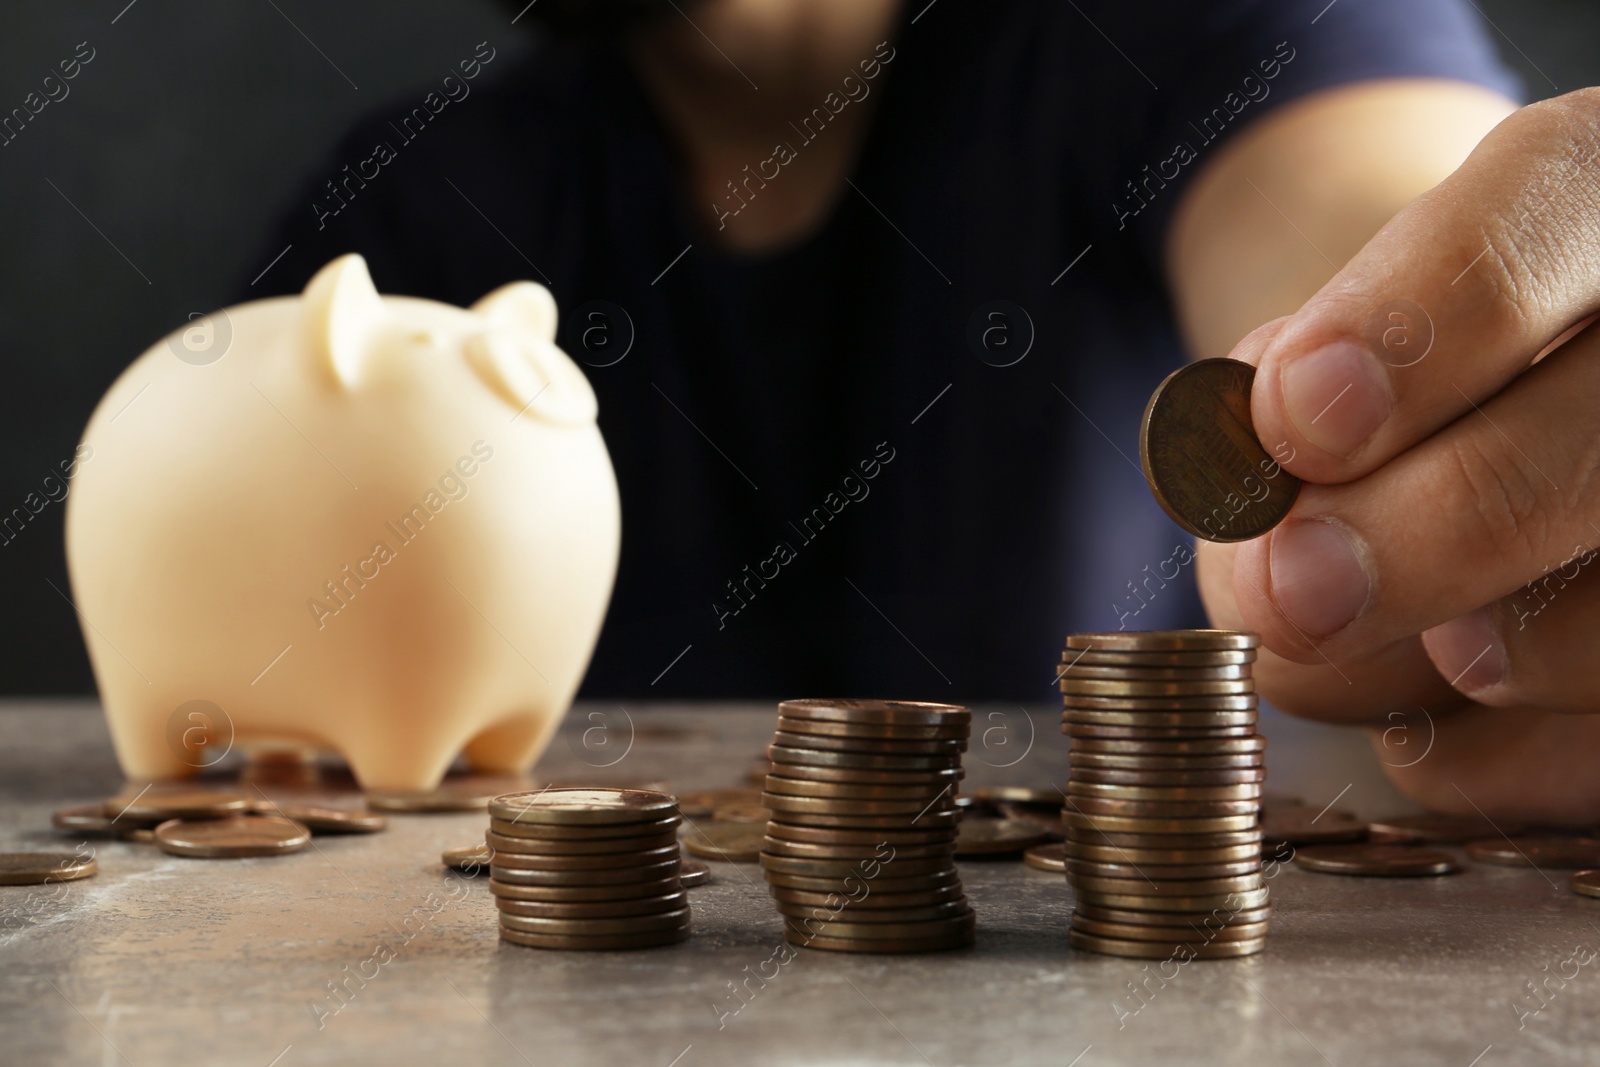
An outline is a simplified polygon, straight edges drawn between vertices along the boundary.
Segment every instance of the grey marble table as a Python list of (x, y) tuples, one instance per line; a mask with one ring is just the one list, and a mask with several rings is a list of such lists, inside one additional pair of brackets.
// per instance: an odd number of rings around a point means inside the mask
[[(1269, 950), (1254, 958), (1157, 968), (1070, 950), (1066, 937), (1070, 896), (1063, 879), (1010, 862), (962, 863), (962, 876), (980, 919), (974, 949), (926, 956), (879, 957), (803, 952), (779, 967), (780, 926), (755, 865), (714, 864), (715, 882), (692, 892), (695, 935), (686, 944), (648, 951), (599, 954), (544, 952), (500, 943), (487, 887), (444, 871), (438, 853), (482, 834), (483, 814), (397, 816), (383, 835), (316, 838), (315, 848), (289, 857), (222, 862), (173, 858), (144, 845), (95, 840), (100, 875), (54, 888), (0, 886), (0, 1063), (292, 1067), (303, 1064), (618, 1064), (671, 1067), (717, 1064), (1101, 1065), (1114, 1064), (1436, 1064), (1454, 1067), (1600, 1062), (1600, 959), (1572, 965), (1600, 946), (1600, 902), (1570, 895), (1560, 875), (1470, 865), (1455, 877), (1409, 880), (1339, 878), (1285, 868), (1272, 882), (1275, 909)], [(773, 727), (769, 706), (578, 707), (537, 770), (552, 779), (665, 780), (680, 790), (737, 783)], [(102, 717), (92, 701), (0, 703), (0, 851), (77, 845), (48, 827), (53, 808), (110, 794), (121, 784)], [(1358, 736), (1266, 715), (1272, 787), (1374, 816), (1403, 809)], [(978, 708), (968, 785), (1059, 780), (1066, 749), (1051, 708)], [(608, 722), (610, 750), (584, 743), (592, 709)]]

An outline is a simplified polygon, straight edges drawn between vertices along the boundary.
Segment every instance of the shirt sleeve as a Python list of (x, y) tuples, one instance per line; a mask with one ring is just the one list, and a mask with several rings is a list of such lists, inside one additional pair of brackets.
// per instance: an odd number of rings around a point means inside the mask
[(1110, 203), (1107, 220), (1111, 231), (1133, 230), (1146, 259), (1159, 273), (1167, 225), (1187, 183), (1224, 142), (1277, 108), (1319, 91), (1366, 80), (1393, 78), (1442, 78), (1480, 85), (1521, 101), (1524, 91), (1519, 79), (1501, 62), (1476, 13), (1462, 0), (1237, 0), (1205, 4), (1182, 0), (1174, 4), (1140, 5), (1140, 19), (1165, 29), (1146, 78), (1154, 86), (1144, 107), (1134, 107), (1113, 164), (1097, 176)]

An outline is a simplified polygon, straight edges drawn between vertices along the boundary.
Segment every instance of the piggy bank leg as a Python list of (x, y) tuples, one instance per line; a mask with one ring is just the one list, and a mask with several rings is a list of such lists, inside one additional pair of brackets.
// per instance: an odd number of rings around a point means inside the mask
[(126, 777), (131, 781), (156, 781), (188, 778), (226, 753), (231, 737), (222, 737), (216, 730), (196, 724), (181, 724), (174, 730), (168, 720), (173, 706), (153, 703), (147, 706), (115, 708), (108, 716), (116, 755)]
[(467, 743), (463, 755), (472, 772), (488, 774), (514, 774), (526, 771), (545, 747), (549, 737), (559, 725), (561, 716), (548, 711), (528, 710), (502, 720), (480, 732)]
[(426, 791), (436, 787), (465, 741), (459, 723), (425, 716), (402, 716), (379, 732), (365, 732), (358, 736), (341, 738), (337, 746), (362, 788), (368, 791)]

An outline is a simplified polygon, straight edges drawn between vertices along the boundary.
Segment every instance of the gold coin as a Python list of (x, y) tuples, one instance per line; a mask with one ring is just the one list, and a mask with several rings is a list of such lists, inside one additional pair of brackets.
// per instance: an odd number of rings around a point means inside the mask
[(953, 861), (950, 857), (908, 858), (895, 857), (836, 860), (822, 860), (778, 855), (762, 852), (758, 858), (765, 871), (797, 877), (818, 878), (848, 877), (857, 873), (868, 874), (874, 870), (881, 872), (888, 871), (900, 879), (952, 869)]
[(937, 810), (948, 805), (938, 803), (938, 794), (931, 800), (925, 801), (920, 798), (907, 800), (878, 800), (855, 798), (824, 798), (769, 794), (763, 800), (765, 807), (773, 813), (804, 813), (849, 816), (914, 816), (931, 808)]
[(1068, 810), (1063, 811), (1063, 819), (1067, 826), (1088, 830), (1101, 830), (1118, 833), (1175, 834), (1203, 834), (1255, 830), (1258, 818), (1254, 815), (1241, 815), (1210, 818), (1141, 818), (1095, 815)]
[(1006, 803), (1060, 808), (1062, 791), (1053, 785), (1028, 787), (1022, 786), (982, 787), (975, 790), (973, 795), (978, 802), (994, 805)]
[(498, 863), (499, 856), (490, 868), (491, 877), (498, 881), (515, 885), (538, 886), (588, 886), (633, 884), (671, 879), (676, 880), (679, 872), (679, 860), (675, 858), (654, 864), (625, 867), (590, 869), (535, 869), (511, 868)]
[(1467, 856), (1476, 861), (1493, 865), (1550, 869), (1585, 869), (1600, 865), (1600, 839), (1549, 835), (1545, 836), (1523, 836), (1471, 842), (1466, 847)]
[(966, 724), (944, 726), (930, 725), (898, 725), (868, 722), (832, 721), (793, 718), (780, 715), (777, 727), (779, 731), (811, 736), (925, 740), (966, 740), (970, 734), (970, 726)]
[(388, 824), (387, 817), (377, 813), (290, 802), (281, 804), (262, 798), (258, 798), (252, 802), (252, 811), (257, 814), (286, 818), (302, 824), (314, 833), (370, 833), (385, 830)]
[(806, 826), (771, 820), (766, 824), (766, 835), (783, 840), (824, 844), (861, 844), (876, 845), (882, 843), (894, 845), (954, 844), (960, 830), (955, 826), (927, 829), (862, 830)]
[(1209, 786), (1150, 786), (1071, 781), (1068, 785), (1068, 794), (1134, 800), (1210, 801), (1225, 800), (1252, 800), (1259, 803), (1261, 786), (1255, 783)]
[(681, 861), (680, 882), (683, 888), (694, 888), (712, 881), (710, 870), (706, 864), (698, 860), (685, 858)]
[(919, 800), (925, 802), (954, 789), (953, 781), (940, 781), (929, 784), (899, 785), (882, 785), (814, 780), (809, 778), (792, 778), (769, 774), (765, 780), (766, 792), (782, 795), (821, 798), (850, 798), (868, 800)]
[(1086, 814), (1136, 817), (1201, 818), (1234, 815), (1259, 814), (1259, 802), (1255, 800), (1190, 802), (1170, 801), (1145, 801), (1071, 795), (1068, 800), (1073, 810)]
[(852, 907), (836, 908), (789, 904), (781, 901), (776, 904), (776, 910), (787, 919), (798, 921), (801, 925), (818, 920), (828, 921), (846, 918), (853, 923), (868, 925), (915, 924), (930, 924), (957, 918), (971, 912), (970, 905), (963, 899), (914, 908), (894, 909), (857, 909)]
[(1071, 855), (1078, 859), (1118, 864), (1175, 865), (1235, 863), (1254, 860), (1259, 869), (1260, 851), (1259, 843), (1251, 843), (1224, 848), (1202, 849), (1126, 848), (1073, 842), (1069, 847)]
[(774, 764), (773, 774), (791, 779), (802, 779), (817, 782), (865, 785), (911, 785), (939, 789), (947, 785), (954, 788), (965, 775), (965, 771), (959, 767), (929, 770), (894, 771), (832, 766)]
[(1131, 755), (1078, 752), (1069, 752), (1069, 766), (1091, 769), (1155, 770), (1199, 770), (1264, 767), (1264, 755), (1260, 752), (1203, 756), (1177, 756)]
[(367, 792), (367, 806), (372, 809), (395, 813), (420, 814), (436, 814), (483, 810), (495, 796), (526, 788), (531, 782), (526, 776), (470, 775), (447, 777), (434, 790), (414, 791), (382, 790)]
[(671, 794), (635, 789), (595, 787), (563, 787), (498, 795), (487, 805), (493, 818), (515, 823), (545, 825), (608, 825), (645, 822), (668, 818), (676, 813), (676, 800)]
[(1068, 674), (1059, 679), (1059, 690), (1070, 697), (1080, 696), (1123, 699), (1166, 699), (1179, 698), (1193, 700), (1218, 696), (1253, 696), (1256, 690), (1253, 677), (1233, 679), (1176, 681), (1081, 678)]
[(785, 941), (798, 946), (816, 950), (855, 953), (889, 954), (952, 950), (973, 945), (975, 938), (974, 925), (957, 926), (953, 931), (932, 937), (896, 939), (882, 938), (840, 938), (809, 934), (791, 925), (785, 925)]
[(678, 876), (669, 876), (645, 882), (619, 883), (599, 885), (530, 885), (509, 883), (493, 877), (488, 883), (491, 894), (500, 899), (565, 903), (584, 903), (651, 898), (678, 891), (683, 886)]
[(772, 855), (827, 860), (842, 860), (857, 862), (867, 859), (883, 859), (892, 855), (895, 860), (941, 858), (951, 862), (958, 851), (955, 842), (908, 845), (879, 842), (871, 844), (851, 843), (820, 843), (798, 842), (768, 836), (762, 840), (760, 850)]
[(944, 936), (971, 926), (975, 916), (970, 907), (964, 907), (955, 914), (944, 918), (919, 921), (888, 922), (820, 919), (809, 916), (799, 919), (786, 916), (786, 925), (810, 936), (822, 936), (844, 939), (906, 939)]
[(1308, 870), (1346, 875), (1396, 877), (1445, 875), (1457, 871), (1459, 867), (1448, 853), (1406, 845), (1357, 843), (1307, 846), (1296, 850), (1295, 863)]
[(1071, 634), (1066, 638), (1066, 649), (1087, 651), (1152, 653), (1161, 652), (1203, 652), (1253, 650), (1259, 647), (1259, 635), (1252, 632), (1205, 629), (1187, 629), (1183, 630), (1125, 631)]
[(1259, 714), (1253, 704), (1234, 709), (1197, 708), (1191, 709), (1174, 709), (1170, 703), (1165, 702), (1147, 707), (1070, 708), (1064, 711), (1068, 725), (1091, 725), (1145, 729), (1153, 728), (1208, 729), (1215, 727), (1252, 727), (1258, 722)]
[(607, 918), (553, 918), (519, 915), (503, 911), (499, 912), (499, 923), (502, 929), (538, 934), (576, 936), (604, 936), (645, 933), (679, 929), (687, 926), (690, 918), (690, 908), (686, 905), (674, 911)]
[(1027, 866), (1042, 870), (1054, 872), (1063, 872), (1066, 868), (1065, 863), (1064, 844), (1060, 842), (1051, 842), (1028, 849), (1024, 854), (1024, 862)]
[(1048, 836), (1035, 825), (1018, 820), (977, 817), (969, 817), (960, 822), (955, 854), (963, 857), (1000, 855), (1017, 853), (1045, 842)]
[(753, 787), (733, 787), (684, 792), (677, 795), (678, 807), (681, 814), (692, 819), (709, 818), (720, 807), (737, 804), (759, 803), (761, 790)]
[(770, 816), (766, 808), (758, 802), (747, 804), (729, 805), (715, 810), (712, 817), (714, 821), (723, 822), (765, 822)]
[(491, 831), (504, 836), (528, 839), (534, 841), (549, 841), (570, 840), (593, 841), (604, 839), (642, 837), (675, 830), (683, 821), (679, 815), (674, 814), (668, 817), (641, 822), (630, 822), (607, 825), (603, 824), (585, 824), (563, 825), (547, 823), (522, 823), (492, 818), (489, 825)]
[(1253, 427), (1250, 398), (1256, 369), (1249, 364), (1229, 359), (1205, 359), (1190, 363), (1167, 377), (1155, 390), (1145, 410), (1140, 435), (1141, 466), (1155, 499), (1174, 522), (1193, 535), (1213, 542), (1234, 543), (1261, 536), (1277, 525), (1289, 512), (1299, 492), (1301, 481), (1284, 469), (1263, 448)]
[(1189, 771), (1177, 770), (1124, 770), (1078, 767), (1071, 770), (1068, 785), (1088, 783), (1159, 787), (1199, 787), (1250, 784), (1262, 782), (1266, 776), (1265, 768), (1219, 768)]
[(671, 843), (660, 847), (617, 853), (564, 854), (555, 855), (522, 853), (497, 850), (493, 861), (495, 866), (511, 870), (549, 872), (593, 872), (621, 868), (645, 867), (678, 859), (680, 852), (678, 843), (675, 838)]
[(42, 884), (86, 878), (97, 874), (97, 863), (94, 857), (71, 853), (49, 852), (0, 853), (0, 885), (21, 885)]
[(542, 839), (504, 835), (491, 829), (484, 834), (487, 845), (498, 852), (547, 856), (600, 854), (607, 853), (633, 853), (646, 849), (657, 849), (676, 844), (677, 834), (671, 829), (637, 837), (585, 839)]
[(1569, 887), (1573, 893), (1590, 897), (1600, 897), (1600, 870), (1583, 870), (1574, 872), (1569, 879)]
[(924, 740), (902, 739), (877, 739), (854, 737), (814, 736), (780, 731), (774, 734), (773, 744), (785, 748), (824, 751), (851, 752), (865, 754), (951, 756), (967, 750), (968, 741), (964, 738)]
[(1252, 923), (1208, 926), (1197, 924), (1162, 926), (1100, 922), (1074, 913), (1071, 922), (1071, 928), (1091, 935), (1122, 940), (1164, 942), (1171, 944), (1192, 943), (1220, 943), (1255, 940), (1266, 936), (1269, 924), (1265, 921)]
[(1069, 929), (1069, 943), (1075, 948), (1113, 956), (1138, 959), (1216, 959), (1235, 958), (1260, 953), (1265, 947), (1265, 938), (1243, 941), (1223, 941), (1204, 942), (1197, 938), (1192, 942), (1173, 944), (1158, 942), (1125, 940), (1100, 937), (1075, 929)]
[(494, 850), (484, 843), (443, 850), (440, 861), (448, 868), (474, 874), (490, 865), (494, 856)]
[(941, 755), (879, 755), (849, 752), (835, 752), (816, 749), (792, 748), (774, 745), (767, 750), (776, 768), (812, 766), (846, 768), (861, 770), (907, 772), (953, 769), (960, 767), (960, 753)]
[(769, 887), (828, 893), (838, 893), (849, 896), (859, 893), (864, 888), (874, 894), (895, 894), (926, 891), (960, 883), (958, 873), (954, 868), (904, 877), (889, 877), (882, 872), (887, 869), (880, 865), (876, 874), (870, 877), (859, 871), (843, 876), (824, 876), (792, 875), (770, 870), (763, 873)]
[(1268, 853), (1279, 851), (1283, 844), (1292, 846), (1357, 841), (1364, 839), (1368, 836), (1367, 826), (1349, 813), (1335, 810), (1320, 812), (1312, 808), (1264, 808), (1262, 819), (1262, 845)]
[(1521, 833), (1522, 824), (1509, 820), (1492, 821), (1481, 815), (1422, 814), (1377, 820), (1369, 824), (1371, 834), (1384, 836), (1391, 843), (1405, 842), (1436, 844), (1464, 844), (1471, 841)]
[(870, 911), (886, 911), (892, 913), (902, 909), (909, 909), (965, 901), (963, 890), (958, 881), (927, 889), (907, 892), (887, 893), (874, 890), (857, 896), (786, 888), (779, 886), (769, 886), (769, 892), (775, 901), (793, 907), (825, 907), (831, 909), (847, 908), (849, 914), (855, 915)]
[(1063, 665), (1150, 667), (1209, 667), (1247, 664), (1255, 662), (1258, 654), (1255, 649), (1200, 651), (1105, 651), (1097, 649), (1069, 649), (1063, 653), (1061, 660)]
[(962, 813), (954, 809), (930, 809), (919, 815), (901, 814), (855, 816), (805, 812), (777, 812), (774, 816), (791, 825), (825, 828), (891, 831), (913, 829), (934, 829), (955, 827), (960, 823)]
[(1064, 655), (1060, 678), (1076, 680), (1098, 680), (1110, 682), (1150, 682), (1175, 683), (1181, 686), (1191, 682), (1235, 681), (1252, 679), (1252, 665), (1247, 663), (1201, 667), (1169, 666), (1115, 666), (1084, 664), (1068, 659), (1069, 653)]
[(1269, 901), (1269, 888), (1264, 886), (1258, 890), (1190, 897), (1170, 896), (1143, 894), (1131, 895), (1074, 889), (1075, 901), (1090, 906), (1106, 909), (1168, 913), (1227, 911), (1244, 912), (1264, 907)]
[(1247, 860), (1221, 863), (1184, 865), (1176, 864), (1148, 864), (1107, 862), (1074, 857), (1067, 857), (1066, 868), (1069, 874), (1098, 878), (1145, 879), (1158, 882), (1166, 880), (1199, 880), (1238, 877), (1262, 873), (1262, 859), (1258, 856)]
[(104, 812), (121, 826), (137, 825), (153, 826), (171, 819), (207, 819), (247, 813), (250, 808), (250, 798), (241, 794), (199, 790), (169, 791), (150, 789), (139, 795), (113, 797), (105, 802)]
[(1159, 880), (1136, 875), (1132, 877), (1105, 877), (1072, 873), (1069, 860), (1069, 882), (1076, 890), (1099, 895), (1165, 897), (1204, 897), (1249, 892), (1263, 888), (1259, 870), (1240, 875), (1184, 880)]
[(680, 891), (654, 896), (625, 900), (571, 903), (536, 901), (520, 901), (495, 896), (495, 904), (498, 911), (507, 915), (553, 919), (600, 919), (659, 914), (679, 911), (685, 908), (688, 902), (687, 893)]
[(621, 935), (563, 935), (532, 933), (508, 928), (501, 924), (500, 935), (502, 940), (523, 946), (568, 951), (608, 951), (641, 949), (677, 943), (689, 939), (690, 927), (685, 923), (681, 928)]
[(779, 703), (779, 714), (783, 717), (826, 721), (907, 725), (959, 726), (970, 723), (971, 711), (963, 706), (931, 703), (872, 700), (788, 700)]
[(1153, 741), (1232, 740), (1256, 737), (1254, 722), (1233, 726), (1207, 727), (1133, 726), (1084, 723), (1069, 720), (1062, 723), (1061, 732), (1067, 735), (1074, 746), (1083, 740), (1115, 740), (1138, 743)]
[(309, 843), (310, 833), (306, 827), (291, 820), (257, 815), (237, 815), (223, 818), (202, 820), (173, 819), (162, 823), (154, 831), (155, 843), (163, 851), (174, 855), (197, 858), (238, 858), (282, 855), (302, 850)]
[(154, 843), (155, 837), (153, 829), (146, 827), (134, 827), (118, 830), (116, 835), (119, 839), (127, 842), (145, 844)]
[(1073, 921), (1083, 918), (1098, 922), (1123, 925), (1146, 926), (1191, 926), (1196, 923), (1206, 928), (1221, 926), (1250, 925), (1268, 922), (1272, 909), (1269, 903), (1249, 909), (1231, 908), (1215, 908), (1198, 911), (1137, 911), (1105, 908), (1079, 901), (1074, 904)]
[(1229, 832), (1175, 833), (1113, 832), (1082, 828), (1068, 828), (1068, 841), (1072, 844), (1139, 849), (1180, 850), (1199, 850), (1244, 847), (1261, 848), (1262, 836), (1259, 828)]
[(1000, 817), (1023, 822), (1032, 825), (1049, 840), (1060, 840), (1066, 835), (1060, 819), (1061, 806), (1048, 807), (1020, 805), (1016, 804), (1003, 803), (996, 806)]
[(713, 821), (696, 825), (683, 839), (683, 845), (692, 855), (723, 862), (746, 863), (757, 862), (766, 830), (766, 822), (717, 822)]
[(1088, 755), (1147, 756), (1161, 758), (1196, 756), (1241, 755), (1263, 753), (1266, 747), (1266, 738), (1258, 736), (1208, 739), (1178, 740), (1125, 740), (1088, 737), (1072, 739), (1069, 755)]
[(52, 816), (52, 826), (57, 829), (79, 835), (94, 836), (111, 836), (119, 827), (105, 812), (105, 803), (97, 803), (74, 806), (56, 810)]

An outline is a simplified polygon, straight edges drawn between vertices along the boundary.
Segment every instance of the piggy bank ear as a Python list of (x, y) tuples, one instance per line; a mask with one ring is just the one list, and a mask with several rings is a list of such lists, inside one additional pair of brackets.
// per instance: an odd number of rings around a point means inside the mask
[(554, 343), (557, 323), (557, 308), (552, 296), (545, 287), (529, 281), (519, 281), (504, 286), (488, 294), (473, 305), (470, 310), (488, 319), (492, 324), (530, 335), (549, 343)]
[(597, 400), (585, 375), (559, 348), (547, 341), (492, 327), (467, 337), (463, 345), (467, 361), (481, 378), (516, 409), (517, 413), (560, 424), (591, 424), (597, 417)]
[(385, 315), (384, 307), (361, 255), (347, 254), (328, 263), (309, 282), (302, 295), (302, 324), (307, 350), (318, 367), (335, 382), (347, 388), (358, 385), (367, 360), (370, 339)]

